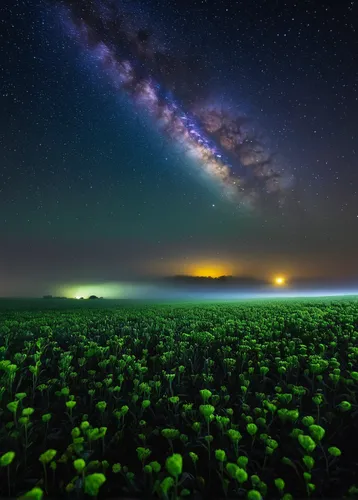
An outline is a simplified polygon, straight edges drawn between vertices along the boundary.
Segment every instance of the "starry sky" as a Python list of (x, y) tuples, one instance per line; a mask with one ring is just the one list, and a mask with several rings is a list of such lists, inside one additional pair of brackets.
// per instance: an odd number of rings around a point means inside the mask
[(358, 73), (356, 63), (358, 52), (358, 2), (260, 0), (256, 2), (193, 0), (112, 1), (52, 0), (4, 0), (1, 5), (0, 44), (0, 208), (0, 296), (50, 293), (57, 285), (141, 279), (176, 274), (233, 274), (268, 278), (281, 273), (290, 278), (358, 280), (357, 250), (358, 246)]

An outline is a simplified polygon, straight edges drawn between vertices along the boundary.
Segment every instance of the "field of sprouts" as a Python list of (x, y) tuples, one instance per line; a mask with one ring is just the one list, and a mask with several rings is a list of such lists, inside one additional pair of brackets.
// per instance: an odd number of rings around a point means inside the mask
[(65, 303), (56, 309), (2, 308), (0, 317), (0, 497), (46, 498), (173, 499), (184, 497), (198, 499), (245, 498), (249, 499), (358, 498), (358, 300), (302, 300), (247, 302), (238, 304), (124, 307), (86, 307), (70, 307)]

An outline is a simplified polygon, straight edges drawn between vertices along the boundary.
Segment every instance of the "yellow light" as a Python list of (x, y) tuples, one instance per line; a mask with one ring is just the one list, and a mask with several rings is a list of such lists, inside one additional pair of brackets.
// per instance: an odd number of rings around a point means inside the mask
[(217, 278), (226, 275), (231, 274), (229, 266), (223, 263), (215, 261), (211, 261), (205, 262), (205, 261), (198, 264), (191, 264), (188, 270), (190, 275), (197, 277), (208, 277)]
[(285, 279), (281, 276), (279, 276), (275, 278), (275, 284), (279, 286), (281, 286), (285, 284)]
[(217, 268), (209, 267), (197, 267), (194, 272), (193, 275), (197, 277), (208, 277), (217, 278), (225, 273), (222, 274)]
[(82, 298), (79, 296), (74, 297), (79, 300), (80, 299)]

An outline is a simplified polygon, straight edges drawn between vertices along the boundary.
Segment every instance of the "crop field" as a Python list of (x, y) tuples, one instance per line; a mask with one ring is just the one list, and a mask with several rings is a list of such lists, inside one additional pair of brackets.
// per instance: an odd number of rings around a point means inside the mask
[(83, 499), (93, 497), (113, 499), (156, 498), (167, 500), (185, 497), (199, 499), (245, 498), (249, 499), (358, 498), (358, 299), (331, 299), (251, 301), (233, 304), (162, 305), (132, 306), (64, 302), (58, 307), (52, 303), (2, 304), (0, 312), (0, 497), (51, 498)]

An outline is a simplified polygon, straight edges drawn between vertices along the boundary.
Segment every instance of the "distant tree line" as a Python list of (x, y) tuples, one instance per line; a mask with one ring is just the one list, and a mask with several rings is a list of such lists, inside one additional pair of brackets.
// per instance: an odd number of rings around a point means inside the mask
[(62, 300), (67, 299), (67, 297), (61, 296), (44, 295), (43, 298), (44, 299), (51, 299)]
[[(68, 299), (67, 297), (61, 296), (44, 295), (43, 298), (49, 300), (49, 299), (56, 300), (61, 300)], [(103, 297), (98, 297), (94, 295), (92, 295), (87, 298), (90, 300), (103, 299)], [(84, 297), (80, 297), (80, 300), (84, 300)]]
[(176, 276), (166, 278), (166, 280), (173, 283), (184, 284), (198, 284), (202, 285), (221, 284), (226, 284), (246, 286), (251, 286), (267, 284), (267, 282), (250, 276), (240, 276), (240, 277), (228, 275), (224, 275), (219, 277), (203, 276), (179, 275), (174, 275)]

